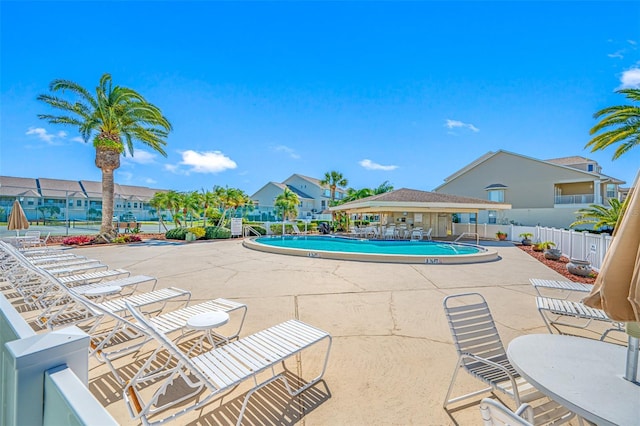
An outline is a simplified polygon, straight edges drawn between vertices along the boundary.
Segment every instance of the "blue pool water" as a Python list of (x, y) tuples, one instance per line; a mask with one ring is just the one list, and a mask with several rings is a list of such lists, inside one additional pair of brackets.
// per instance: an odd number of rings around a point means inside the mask
[(261, 237), (256, 239), (257, 242), (265, 245), (305, 250), (312, 250), (336, 252), (400, 255), (449, 256), (473, 254), (479, 253), (483, 249), (473, 246), (443, 242), (429, 241), (383, 240), (362, 240), (338, 237), (316, 236), (287, 236), (283, 237)]

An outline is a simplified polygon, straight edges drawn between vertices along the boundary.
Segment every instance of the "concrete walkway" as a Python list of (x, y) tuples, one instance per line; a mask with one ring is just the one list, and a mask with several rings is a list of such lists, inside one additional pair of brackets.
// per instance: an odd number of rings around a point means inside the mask
[[(496, 247), (502, 259), (493, 263), (462, 265), (413, 265), (366, 263), (294, 257), (263, 253), (244, 248), (240, 239), (186, 244), (164, 241), (135, 245), (93, 246), (74, 250), (89, 257), (99, 259), (113, 268), (124, 268), (136, 273), (159, 277), (159, 287), (174, 286), (192, 290), (194, 302), (220, 297), (242, 301), (250, 308), (241, 336), (247, 335), (291, 318), (297, 318), (328, 331), (334, 338), (325, 382), (304, 393), (300, 399), (291, 400), (277, 383), (258, 392), (252, 399), (245, 418), (247, 424), (368, 425), (420, 425), (481, 424), (477, 403), (449, 415), (441, 406), (457, 359), (442, 309), (442, 298), (449, 294), (478, 291), (487, 299), (505, 344), (523, 333), (548, 333), (537, 311), (529, 278), (564, 279), (516, 247)], [(117, 384), (111, 379), (104, 366), (95, 366), (90, 372), (90, 388), (121, 424), (131, 424)], [(235, 422), (245, 387), (240, 387), (220, 404), (213, 403), (202, 411), (188, 414), (172, 424), (213, 424)], [(309, 379), (321, 355), (312, 353), (299, 359), (298, 372)], [(480, 388), (479, 383), (460, 374), (456, 393)]]

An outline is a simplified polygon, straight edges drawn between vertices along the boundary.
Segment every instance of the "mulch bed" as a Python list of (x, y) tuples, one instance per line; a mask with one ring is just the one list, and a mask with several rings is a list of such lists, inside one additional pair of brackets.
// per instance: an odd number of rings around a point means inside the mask
[(569, 259), (563, 256), (561, 259), (557, 261), (546, 259), (543, 252), (537, 252), (533, 250), (532, 246), (526, 246), (520, 245), (519, 248), (558, 273), (564, 276), (570, 281), (588, 284), (593, 284), (595, 281), (596, 271), (593, 272), (594, 277), (584, 277), (572, 274), (567, 270), (566, 265), (569, 261)]
[[(137, 234), (131, 234), (133, 235), (137, 235), (141, 237), (143, 241), (146, 240), (153, 239), (158, 240), (162, 240), (166, 239), (164, 233), (160, 234), (146, 233), (141, 233)], [(48, 245), (61, 245), (63, 241), (67, 236), (57, 235), (59, 236), (50, 236), (47, 242)], [(95, 233), (94, 235), (90, 235), (91, 237), (95, 237)], [(121, 234), (124, 235), (131, 235), (129, 234)]]

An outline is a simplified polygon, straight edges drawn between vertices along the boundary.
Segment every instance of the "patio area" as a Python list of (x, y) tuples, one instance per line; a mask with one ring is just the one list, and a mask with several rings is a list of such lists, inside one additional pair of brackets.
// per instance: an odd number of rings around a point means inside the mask
[[(264, 388), (251, 398), (243, 424), (300, 424), (317, 425), (340, 424), (356, 425), (375, 424), (475, 425), (480, 422), (478, 404), (473, 404), (449, 414), (441, 407), (457, 359), (442, 307), (442, 300), (448, 294), (478, 291), (487, 299), (505, 346), (518, 335), (548, 332), (536, 309), (533, 289), (528, 278), (558, 279), (562, 277), (515, 247), (496, 247), (502, 259), (496, 262), (465, 265), (414, 265), (368, 263), (305, 258), (264, 253), (243, 248), (239, 239), (201, 243), (179, 244), (168, 241), (150, 241), (141, 245), (94, 246), (73, 250), (80, 254), (99, 259), (113, 268), (124, 268), (135, 274), (150, 274), (159, 278), (159, 287), (173, 286), (192, 290), (192, 304), (220, 297), (246, 303), (249, 309), (241, 337), (295, 317), (332, 334), (333, 344), (324, 380), (297, 398), (290, 399), (278, 381)], [(111, 377), (107, 368), (96, 364), (89, 370), (90, 389), (96, 397), (121, 424), (132, 424), (121, 396), (121, 388)], [(222, 400), (179, 418), (174, 424), (214, 424), (235, 422), (247, 387), (243, 385)], [(321, 354), (309, 353), (298, 359), (295, 374), (305, 377), (316, 371)], [(460, 393), (480, 388), (479, 382), (460, 374), (455, 392)]]

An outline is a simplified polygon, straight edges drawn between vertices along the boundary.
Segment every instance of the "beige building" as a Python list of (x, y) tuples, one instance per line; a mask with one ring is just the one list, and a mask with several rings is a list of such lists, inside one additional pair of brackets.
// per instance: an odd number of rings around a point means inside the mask
[(514, 223), (526, 225), (539, 225), (561, 228), (566, 228), (576, 220), (576, 211), (592, 204), (609, 206), (608, 199), (613, 198), (620, 199), (621, 195), (619, 185), (626, 182), (601, 173), (601, 167), (595, 161), (579, 156), (540, 160), (511, 152), (500, 150), (496, 152), (489, 152), (445, 179), (444, 183), (433, 190), (439, 193), (466, 196), (511, 204), (512, 209), (508, 211), (498, 211), (488, 210), (480, 213), (477, 218), (472, 214), (459, 214), (460, 221), (464, 223), (476, 221), (480, 223)]
[[(283, 193), (284, 189), (287, 187), (298, 196), (300, 203), (298, 207), (298, 217), (301, 219), (315, 219), (328, 209), (331, 196), (329, 187), (321, 185), (319, 179), (314, 178), (298, 174), (294, 174), (281, 183), (275, 182), (270, 182), (266, 184), (250, 197), (254, 204), (254, 208), (250, 216), (256, 216), (256, 220), (268, 221), (277, 219), (274, 212), (274, 205), (276, 197)], [(335, 196), (337, 201), (345, 197), (345, 190), (337, 187)]]
[(452, 228), (453, 214), (468, 214), (477, 215), (481, 212), (489, 210), (494, 211), (510, 210), (511, 206), (506, 203), (476, 198), (402, 188), (384, 193), (352, 201), (330, 208), (331, 211), (337, 212), (341, 211), (351, 215), (370, 214), (380, 218), (379, 226), (399, 226), (411, 231), (414, 227), (419, 227), (425, 230), (432, 229), (432, 237), (445, 237), (452, 234)]

